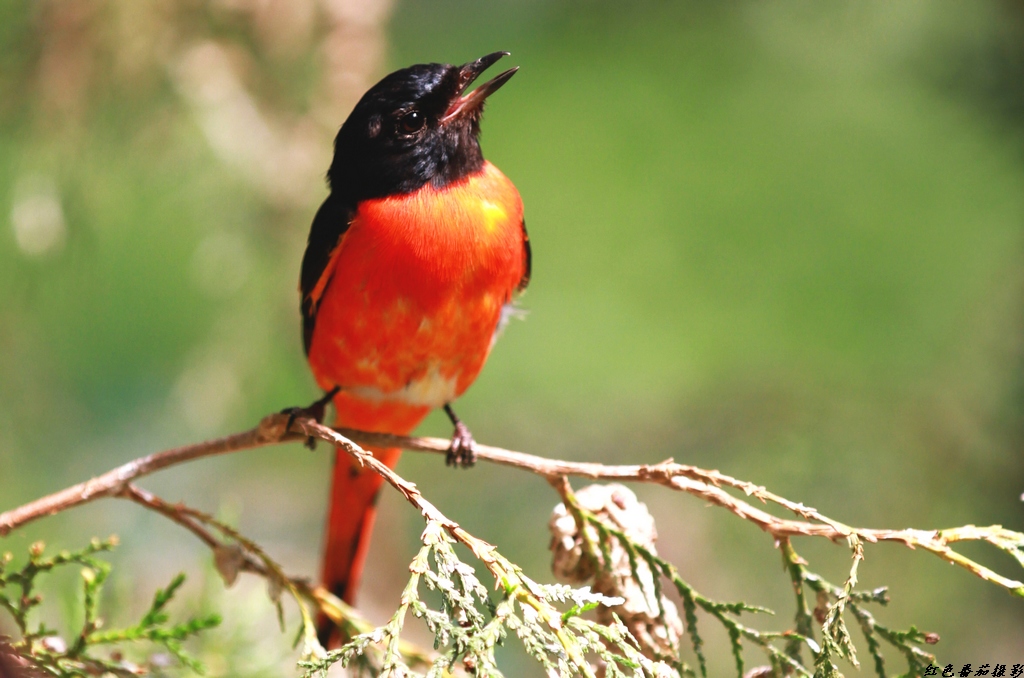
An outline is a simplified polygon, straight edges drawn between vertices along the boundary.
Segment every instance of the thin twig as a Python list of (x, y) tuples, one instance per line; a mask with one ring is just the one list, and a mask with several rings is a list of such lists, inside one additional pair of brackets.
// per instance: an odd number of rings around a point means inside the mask
[[(271, 582), (278, 576), (284, 576), (289, 588), (311, 602), (336, 625), (343, 628), (351, 636), (372, 631), (375, 626), (356, 610), (339, 599), (322, 586), (312, 584), (307, 578), (285, 576), (278, 565), (274, 563), (272, 568), (265, 562), (269, 557), (262, 553), (264, 560), (256, 557), (247, 547), (237, 550), (238, 559), (237, 570), (255, 574)], [(224, 551), (229, 545), (213, 534), (199, 518), (204, 514), (180, 503), (172, 504), (133, 484), (128, 484), (117, 496), (131, 501), (160, 514), (190, 531), (216, 554)], [(400, 653), (418, 663), (429, 665), (434, 660), (435, 654), (402, 640), (399, 646)]]

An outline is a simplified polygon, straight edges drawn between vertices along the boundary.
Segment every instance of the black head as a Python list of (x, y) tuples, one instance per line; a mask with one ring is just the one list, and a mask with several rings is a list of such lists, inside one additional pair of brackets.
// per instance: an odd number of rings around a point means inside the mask
[(334, 159), (327, 174), (333, 193), (352, 201), (414, 191), (429, 182), (439, 187), (479, 170), (483, 161), (478, 139), (484, 100), (511, 78), (518, 68), (508, 70), (469, 93), (464, 93), (481, 73), (508, 53), (496, 52), (461, 66), (446, 64), (420, 64), (391, 73), (369, 90), (357, 104), (336, 137)]

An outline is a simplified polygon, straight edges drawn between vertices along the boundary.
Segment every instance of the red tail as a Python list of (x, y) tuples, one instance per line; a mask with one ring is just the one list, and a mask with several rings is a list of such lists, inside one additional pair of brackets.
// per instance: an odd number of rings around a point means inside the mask
[[(354, 604), (376, 516), (376, 501), (384, 481), (374, 470), (359, 467), (348, 453), (337, 449), (328, 511), (322, 577), (323, 586), (349, 604)], [(429, 412), (429, 408), (393, 402), (367, 401), (343, 391), (335, 395), (334, 402), (337, 413), (336, 425), (365, 430), (390, 432), (401, 435), (410, 432)], [(365, 447), (390, 468), (395, 467), (400, 455), (400, 449)], [(327, 645), (332, 627), (326, 619), (321, 619), (319, 625), (322, 644)]]
[[(349, 604), (354, 604), (357, 590), (368, 551), (370, 539), (376, 516), (376, 500), (384, 479), (371, 470), (359, 468), (348, 453), (338, 449), (333, 476), (325, 542), (322, 582), (326, 588)], [(400, 449), (366, 448), (392, 469), (400, 456)]]

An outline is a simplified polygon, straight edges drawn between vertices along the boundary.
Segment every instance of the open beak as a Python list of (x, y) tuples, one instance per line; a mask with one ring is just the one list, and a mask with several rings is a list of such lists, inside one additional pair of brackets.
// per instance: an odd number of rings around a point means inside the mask
[(459, 78), (459, 86), (455, 98), (440, 121), (443, 124), (479, 110), (487, 97), (506, 83), (517, 71), (519, 67), (514, 67), (503, 72), (467, 94), (465, 92), (474, 81), (486, 70), (501, 58), (511, 53), (499, 50), (463, 65), (460, 69)]

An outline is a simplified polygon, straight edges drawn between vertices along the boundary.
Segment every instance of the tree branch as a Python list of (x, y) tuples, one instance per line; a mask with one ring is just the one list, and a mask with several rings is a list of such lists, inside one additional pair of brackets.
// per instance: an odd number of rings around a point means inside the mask
[[(868, 542), (896, 542), (912, 548), (924, 549), (1024, 598), (1024, 582), (1006, 577), (954, 551), (949, 544), (962, 540), (983, 540), (1012, 555), (1024, 566), (1024, 535), (998, 526), (980, 527), (969, 525), (948, 530), (894, 530), (855, 528), (826, 517), (813, 509), (774, 494), (762, 487), (714, 471), (667, 461), (649, 465), (611, 465), (553, 460), (529, 454), (478, 444), (475, 449), (479, 459), (526, 470), (550, 479), (569, 475), (594, 479), (656, 483), (688, 493), (726, 509), (776, 537), (811, 536), (846, 542), (852, 535)], [(199, 458), (299, 440), (311, 436), (345, 449), (362, 465), (371, 467), (420, 510), (424, 517), (444, 525), (458, 541), (466, 544), (486, 563), (490, 545), (460, 533), (461, 529), (423, 498), (413, 484), (405, 481), (353, 442), (446, 454), (451, 441), (435, 438), (396, 436), (343, 429), (334, 430), (309, 419), (296, 419), (288, 431), (288, 414), (271, 414), (251, 430), (210, 441), (159, 452), (122, 465), (98, 477), (0, 514), (0, 537), (29, 522), (104, 497), (124, 496), (131, 481), (165, 468)], [(765, 503), (772, 502), (796, 514), (801, 520), (781, 519), (723, 490), (722, 486), (734, 488)]]
[(240, 433), (196, 444), (184, 446), (156, 453), (134, 460), (92, 479), (31, 502), (15, 509), (0, 514), (0, 537), (5, 536), (14, 529), (34, 520), (101, 498), (120, 495), (131, 481), (169, 467), (196, 459), (266, 446), (299, 439), (298, 435), (284, 435), (284, 422), (274, 428), (276, 421), (281, 415), (273, 415), (264, 419), (256, 428)]

